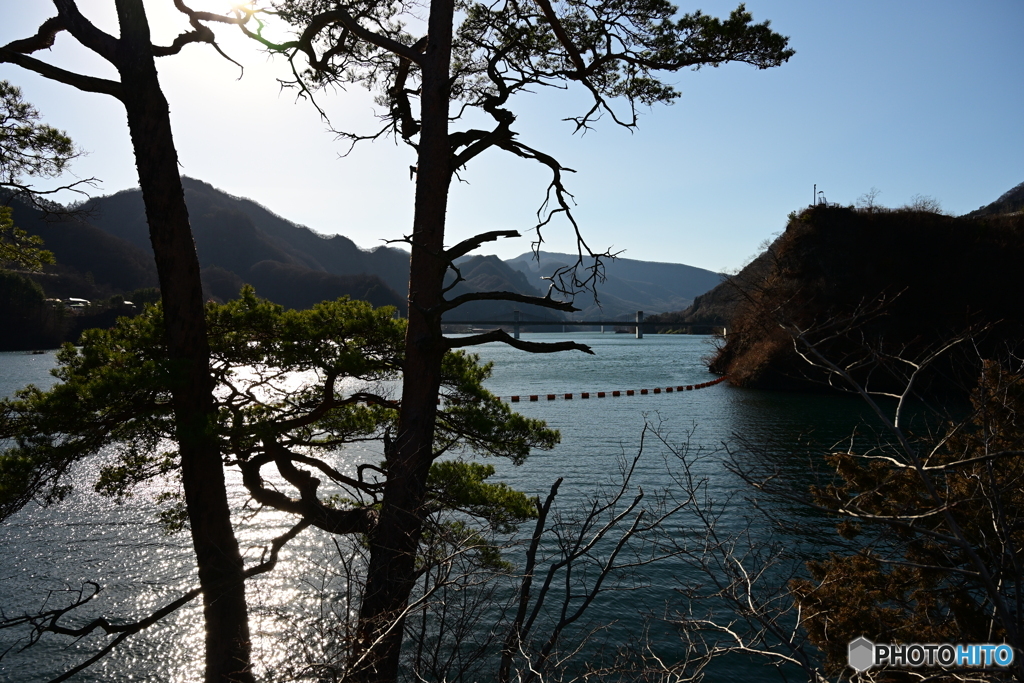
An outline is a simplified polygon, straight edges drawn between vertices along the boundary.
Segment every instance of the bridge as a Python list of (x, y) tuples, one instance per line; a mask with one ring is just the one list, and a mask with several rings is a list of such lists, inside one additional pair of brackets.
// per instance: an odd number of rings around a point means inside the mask
[[(577, 327), (588, 326), (600, 326), (603, 332), (605, 326), (622, 327), (635, 327), (635, 335), (637, 339), (642, 339), (645, 326), (649, 328), (655, 324), (644, 322), (644, 311), (636, 311), (636, 321), (610, 320), (525, 320), (521, 318), (519, 310), (514, 310), (513, 315), (513, 320), (474, 320), (442, 321), (443, 325), (512, 326), (514, 339), (520, 339), (520, 327), (525, 326), (573, 326)], [(721, 326), (707, 325), (683, 325), (679, 327), (690, 328), (706, 329), (711, 333), (719, 329), (725, 330)]]

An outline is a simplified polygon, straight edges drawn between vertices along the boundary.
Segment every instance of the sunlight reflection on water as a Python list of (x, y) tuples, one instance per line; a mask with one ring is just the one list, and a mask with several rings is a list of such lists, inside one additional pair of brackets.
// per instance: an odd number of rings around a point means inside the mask
[[(493, 459), (499, 478), (532, 495), (544, 495), (557, 477), (565, 477), (560, 504), (571, 507), (602, 482), (615, 481), (617, 458), (634, 455), (645, 421), (660, 421), (671, 443), (682, 443), (692, 431), (691, 446), (708, 456), (695, 465), (715, 496), (743, 498), (745, 485), (721, 467), (721, 445), (739, 433), (750, 439), (790, 444), (812, 424), (825, 433), (843, 433), (855, 419), (849, 403), (743, 391), (720, 385), (699, 391), (629, 397), (520, 402), (513, 407), (527, 416), (542, 418), (562, 432), (562, 443), (552, 451), (534, 453), (521, 468)], [(3, 556), (0, 560), (0, 602), (6, 615), (39, 608), (50, 591), (77, 590), (87, 581), (99, 582), (104, 589), (75, 622), (105, 614), (130, 621), (173, 599), (197, 583), (188, 533), (162, 534), (153, 497), (176, 486), (166, 481), (149, 482), (121, 505), (90, 490), (101, 462), (80, 463), (74, 479), (87, 484), (52, 509), (29, 506), (0, 527)], [(640, 341), (626, 335), (576, 334), (595, 347), (598, 355), (562, 354), (537, 358), (496, 344), (477, 349), (483, 359), (497, 362), (487, 386), (499, 396), (636, 389), (693, 384), (711, 379), (700, 360), (711, 350), (703, 337), (652, 336)], [(273, 681), (275, 673), (323, 655), (328, 636), (315, 630), (332, 609), (349, 609), (343, 599), (347, 584), (339, 572), (338, 551), (328, 534), (310, 528), (283, 549), (277, 570), (252, 581), (247, 589), (252, 609), (253, 655), (260, 672)], [(129, 639), (109, 657), (75, 679), (79, 681), (144, 680), (183, 682), (200, 679), (203, 649), (201, 607), (196, 601), (144, 633)], [(33, 682), (47, 679), (80, 661), (107, 641), (99, 636), (73, 642), (49, 637), (25, 653), (12, 652), (0, 662), (0, 680)], [(229, 470), (228, 484), (239, 542), (248, 566), (258, 562), (273, 538), (287, 530), (295, 520), (285, 513), (247, 508), (248, 497), (235, 470)], [(0, 354), (0, 392), (7, 394), (27, 383), (48, 384), (54, 355)], [(653, 605), (673, 598), (677, 577), (670, 572), (647, 577), (653, 588), (646, 598), (622, 593), (599, 608), (598, 616), (612, 618), (642, 598)], [(383, 460), (379, 444), (355, 444), (335, 453), (337, 468), (351, 475), (359, 463)], [(662, 459), (653, 456), (641, 462), (636, 482), (653, 489), (670, 485)], [(291, 377), (275, 386), (284, 395), (314, 378)], [(741, 524), (751, 509), (744, 502), (729, 510), (731, 523)], [(376, 389), (397, 394), (397, 383), (386, 383)], [(562, 335), (534, 335), (535, 340), (555, 341)], [(0, 652), (9, 645), (0, 631)]]

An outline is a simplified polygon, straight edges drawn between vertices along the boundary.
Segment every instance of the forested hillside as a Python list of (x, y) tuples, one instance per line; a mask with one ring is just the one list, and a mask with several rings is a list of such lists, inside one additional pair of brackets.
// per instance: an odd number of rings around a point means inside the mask
[[(850, 208), (818, 205), (792, 216), (786, 230), (759, 259), (707, 297), (722, 304), (729, 324), (728, 339), (711, 364), (712, 371), (727, 374), (736, 385), (763, 387), (802, 387), (824, 378), (794, 351), (793, 333), (802, 333), (828, 357), (847, 364), (877, 388), (885, 386), (888, 372), (881, 367), (920, 357), (966, 334), (971, 338), (957, 352), (974, 358), (997, 357), (1024, 337), (1024, 309), (1020, 304), (1020, 292), (1024, 290), (1024, 214), (955, 217), (907, 208), (895, 210)], [(945, 354), (945, 381), (969, 383), (975, 377), (959, 378), (957, 353)]]
[[(254, 286), (258, 294), (290, 308), (304, 309), (322, 300), (346, 296), (380, 305), (394, 305), (404, 315), (409, 258), (407, 251), (383, 245), (366, 251), (343, 235), (324, 235), (286, 220), (252, 200), (229, 195), (198, 179), (183, 179), (206, 296), (223, 302), (235, 297), (245, 283)], [(50, 298), (106, 299), (157, 286), (157, 279), (140, 190), (134, 189), (88, 200), (70, 217), (43, 216), (38, 210), (14, 202), (16, 224), (42, 237), (57, 263), (32, 276)], [(621, 258), (607, 262), (604, 281), (598, 284), (598, 302), (589, 291), (577, 297), (578, 317), (631, 320), (638, 309), (650, 313), (681, 308), (721, 281), (719, 274), (685, 265), (647, 262)], [(539, 261), (529, 252), (506, 263), (495, 256), (468, 256), (459, 260), (460, 278), (450, 296), (481, 291), (510, 291), (526, 295), (544, 295), (548, 285), (542, 278), (573, 260), (573, 255), (541, 252)], [(520, 310), (524, 320), (562, 320), (565, 314), (534, 306), (479, 300), (445, 314), (445, 321), (512, 320), (514, 310)]]
[[(409, 255), (401, 250), (384, 247), (365, 252), (343, 235), (324, 236), (280, 217), (251, 200), (233, 197), (197, 179), (183, 178), (187, 205), (208, 295), (223, 300), (233, 298), (243, 283), (253, 284), (261, 295), (287, 306), (305, 308), (319, 301), (346, 295), (378, 305), (393, 305), (404, 311), (404, 291)], [(134, 189), (90, 200), (82, 207), (89, 212), (91, 224), (152, 254), (140, 191)]]

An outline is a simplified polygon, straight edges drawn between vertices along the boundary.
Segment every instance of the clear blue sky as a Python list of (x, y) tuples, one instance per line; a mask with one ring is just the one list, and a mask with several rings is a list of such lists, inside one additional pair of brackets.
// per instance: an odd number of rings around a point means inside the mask
[[(577, 173), (568, 180), (578, 202), (577, 215), (593, 247), (622, 249), (630, 258), (685, 263), (715, 270), (738, 268), (756, 252), (760, 243), (785, 227), (786, 214), (809, 203), (816, 183), (830, 201), (852, 204), (873, 186), (881, 191), (877, 201), (892, 206), (906, 204), (917, 194), (935, 197), (949, 213), (960, 214), (986, 204), (1024, 179), (1024, 3), (1019, 0), (749, 0), (748, 10), (790, 38), (797, 55), (781, 68), (761, 72), (738, 64), (668, 76), (684, 95), (675, 105), (646, 111), (637, 132), (621, 131), (606, 121), (584, 136), (574, 136), (562, 118), (578, 111), (581, 100), (565, 92), (522, 97), (518, 103), (520, 139), (553, 154)], [(283, 62), (273, 61), (224, 28), (222, 44), (246, 69), (245, 75), (204, 46), (190, 46), (185, 55), (160, 59), (161, 79), (170, 104), (182, 171), (236, 195), (250, 197), (285, 217), (323, 233), (342, 233), (366, 248), (409, 232), (412, 212), (411, 149), (388, 142), (365, 144), (346, 157), (311, 106), (278, 89), (275, 78), (285, 74)], [(0, 76), (20, 86), (49, 122), (67, 131), (89, 154), (72, 168), (77, 175), (100, 177), (104, 194), (137, 185), (123, 112), (116, 101), (46, 81), (10, 65), (0, 65)], [(493, 151), (473, 164), (453, 190), (450, 205), (450, 244), (483, 229), (531, 229), (547, 183), (543, 169)], [(335, 127), (369, 132), (376, 123), (371, 96), (352, 90), (320, 95)], [(0, 42), (25, 37), (54, 10), (46, 0), (6, 2)], [(109, 76), (112, 69), (62, 35), (47, 59), (68, 68)], [(169, 0), (147, 2), (158, 38), (166, 41), (182, 24)], [(84, 12), (113, 33), (113, 0), (78, 0)], [(546, 248), (562, 251), (572, 246), (565, 224), (548, 227)], [(682, 7), (724, 16), (736, 4), (711, 0)], [(490, 250), (507, 258), (528, 250), (528, 239), (508, 241)], [(228, 2), (195, 0), (196, 8), (224, 10)]]

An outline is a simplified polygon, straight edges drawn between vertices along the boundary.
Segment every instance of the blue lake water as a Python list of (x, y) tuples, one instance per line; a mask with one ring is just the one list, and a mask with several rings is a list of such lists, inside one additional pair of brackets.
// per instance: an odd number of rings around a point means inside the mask
[[(535, 453), (520, 467), (494, 460), (500, 479), (532, 495), (545, 495), (556, 478), (564, 478), (557, 506), (568, 513), (620, 480), (620, 463), (635, 456), (646, 424), (659, 426), (660, 438), (647, 431), (644, 453), (637, 466), (627, 500), (642, 486), (648, 503), (660, 496), (682, 496), (684, 464), (701, 487), (702, 502), (719, 513), (718, 532), (726, 536), (752, 528), (751, 539), (769, 539), (773, 528), (754, 507), (752, 489), (723, 464), (728, 458), (742, 466), (759, 448), (789, 476), (801, 496), (817, 453), (850, 432), (865, 416), (857, 399), (746, 391), (721, 384), (693, 391), (640, 395), (640, 391), (711, 381), (701, 359), (713, 351), (709, 337), (656, 335), (638, 341), (629, 334), (523, 335), (535, 341), (579, 340), (594, 346), (595, 356), (575, 352), (537, 356), (492, 344), (475, 350), (495, 367), (487, 386), (500, 397), (523, 396), (513, 407), (527, 416), (543, 419), (561, 432), (562, 442), (552, 451)], [(0, 526), (0, 605), (7, 616), (58, 602), (90, 580), (104, 588), (82, 615), (109, 614), (132, 620), (194, 586), (194, 569), (187, 534), (164, 535), (156, 522), (153, 496), (169, 484), (154, 483), (121, 504), (91, 492), (90, 481), (99, 465), (84, 462), (75, 475), (84, 483), (66, 501), (47, 509), (30, 506)], [(302, 633), (298, 648), (295, 630), (316, 621), (337, 563), (338, 549), (326, 535), (308, 531), (285, 549), (279, 569), (250, 585), (256, 662), (270, 680), (291, 661), (318, 653), (315, 633)], [(671, 614), (692, 609), (681, 590), (700, 578), (692, 564), (678, 559), (638, 570), (633, 591), (615, 591), (599, 597), (588, 614), (590, 626), (606, 624), (592, 642), (611, 647), (648, 629), (653, 643), (670, 656), (679, 651), (678, 637), (670, 624), (645, 622), (636, 613)], [(200, 679), (202, 645), (198, 607), (190, 605), (168, 620), (125, 642), (114, 653), (73, 680), (86, 681), (128, 680), (189, 681)], [(95, 636), (75, 642), (49, 636), (24, 653), (14, 631), (0, 631), (0, 652), (14, 646), (0, 662), (0, 681), (46, 681), (92, 653), (106, 640)], [(240, 483), (229, 476), (239, 535), (249, 563), (257, 561), (262, 548), (292, 521), (280, 514), (253, 514)], [(759, 501), (787, 525), (781, 545), (794, 556), (820, 551), (818, 541), (827, 543), (831, 525), (794, 504)], [(28, 382), (46, 385), (55, 362), (53, 352), (41, 355), (0, 353), (0, 394), (7, 395)], [(339, 468), (381, 460), (378, 450), (362, 444), (337, 453)], [(750, 662), (735, 660), (710, 669), (708, 680), (735, 680), (751, 677)], [(665, 524), (677, 542), (702, 532), (688, 512)], [(610, 397), (610, 391), (633, 389), (637, 396)], [(522, 559), (516, 547), (505, 555), (514, 564)], [(531, 394), (542, 395), (538, 403), (525, 400)], [(558, 400), (544, 401), (548, 393), (559, 394)], [(682, 461), (672, 451), (687, 453)]]

